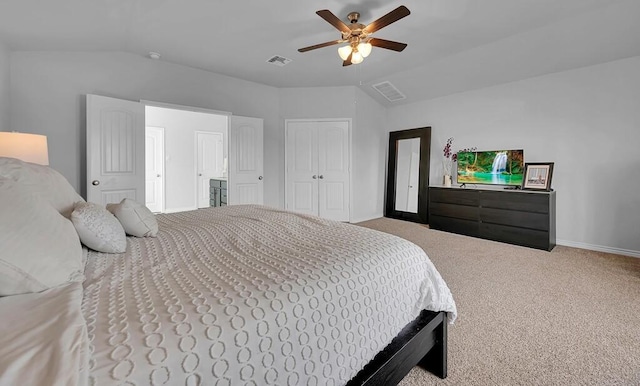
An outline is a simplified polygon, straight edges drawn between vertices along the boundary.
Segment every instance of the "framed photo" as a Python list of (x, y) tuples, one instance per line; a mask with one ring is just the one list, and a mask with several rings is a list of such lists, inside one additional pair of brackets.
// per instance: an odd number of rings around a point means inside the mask
[(523, 181), (522, 189), (533, 190), (539, 190), (550, 191), (554, 164), (553, 162), (549, 163), (525, 163), (525, 171)]

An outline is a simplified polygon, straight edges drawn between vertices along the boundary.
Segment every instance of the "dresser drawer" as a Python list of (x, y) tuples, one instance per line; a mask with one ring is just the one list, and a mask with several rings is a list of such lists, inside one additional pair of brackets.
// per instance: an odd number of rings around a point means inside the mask
[(479, 217), (479, 208), (475, 206), (467, 206), (459, 205), (437, 202), (432, 202), (430, 208), (429, 207), (430, 214), (434, 215), (447, 217), (464, 219), (477, 221)]
[(219, 188), (221, 187), (221, 183), (222, 181), (214, 179), (210, 179), (210, 187), (214, 187)]
[(479, 233), (479, 223), (476, 221), (438, 216), (430, 213), (429, 218), (429, 228), (432, 229), (439, 230), (477, 237)]
[(481, 222), (505, 225), (517, 227), (526, 228), (545, 231), (549, 231), (549, 215), (543, 213), (525, 212), (512, 210), (488, 208), (482, 207), (480, 210), (480, 218)]
[(476, 191), (460, 189), (453, 189), (431, 188), (429, 191), (429, 200), (433, 203), (447, 203), (459, 205), (474, 206), (478, 206), (479, 202), (478, 196), (478, 192)]
[(480, 226), (480, 232), (479, 236), (483, 238), (498, 241), (524, 246), (547, 250), (551, 250), (554, 246), (550, 244), (549, 232), (502, 225), (483, 223)]
[(542, 193), (506, 192), (501, 192), (481, 191), (479, 194), (481, 207), (531, 212), (540, 213), (549, 213), (549, 205), (550, 195)]

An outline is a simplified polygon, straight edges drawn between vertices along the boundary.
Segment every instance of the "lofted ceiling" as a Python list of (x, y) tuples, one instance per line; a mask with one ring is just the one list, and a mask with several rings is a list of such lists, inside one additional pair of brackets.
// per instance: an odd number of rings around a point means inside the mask
[[(407, 98), (394, 104), (408, 103), (559, 71), (640, 55), (640, 0), (416, 0), (394, 1), (371, 0), (335, 1), (194, 0), (1, 0), (0, 5), (0, 39), (11, 51), (124, 51), (143, 56), (154, 50), (162, 55), (161, 60), (278, 87), (357, 86), (383, 104), (392, 105), (370, 86), (385, 81), (391, 81)], [(360, 23), (367, 24), (401, 5), (408, 6), (411, 15), (375, 33), (375, 37), (408, 43), (408, 47), (401, 53), (376, 48), (362, 64), (343, 67), (335, 46), (299, 54), (298, 48), (341, 38), (339, 32), (314, 13), (320, 9), (329, 9), (344, 21), (350, 11), (361, 13)], [(276, 54), (293, 60), (282, 68), (265, 62)]]

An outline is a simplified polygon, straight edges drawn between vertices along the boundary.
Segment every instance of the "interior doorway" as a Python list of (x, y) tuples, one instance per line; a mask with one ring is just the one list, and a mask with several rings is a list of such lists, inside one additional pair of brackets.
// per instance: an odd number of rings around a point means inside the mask
[[(229, 113), (149, 101), (134, 101), (89, 94), (86, 97), (87, 115), (86, 141), (87, 163), (86, 187), (87, 200), (103, 205), (120, 202), (124, 197), (146, 204), (146, 182), (152, 183), (154, 174), (157, 179), (159, 173), (162, 182), (149, 200), (160, 212), (175, 212), (198, 209), (198, 192), (197, 131), (222, 133), (222, 178), (227, 180), (227, 205), (263, 204), (264, 196), (263, 154), (264, 122), (261, 118), (234, 116)], [(148, 157), (153, 164), (147, 179), (146, 166), (146, 126), (163, 128), (163, 145), (153, 144), (154, 153), (161, 158)], [(212, 170), (219, 170), (219, 156), (215, 156), (218, 166), (213, 166)], [(201, 187), (202, 192), (206, 191), (203, 183)]]
[[(163, 149), (155, 152), (157, 154), (161, 152), (162, 173), (157, 172), (158, 167), (147, 165), (145, 179), (148, 183), (146, 191), (147, 207), (159, 209), (158, 212), (176, 212), (196, 209), (209, 206), (209, 178), (227, 178), (228, 144), (229, 140), (228, 131), (229, 120), (228, 115), (166, 107), (146, 106), (145, 111), (146, 127), (163, 127)], [(151, 184), (155, 180), (162, 180), (161, 194), (149, 194), (149, 188), (153, 189), (156, 185)], [(153, 146), (148, 141), (156, 143), (152, 136), (146, 135), (145, 148), (149, 149)], [(146, 156), (146, 162), (152, 162), (151, 156)], [(160, 197), (161, 203), (157, 204), (158, 197)], [(158, 178), (159, 173), (162, 177)]]

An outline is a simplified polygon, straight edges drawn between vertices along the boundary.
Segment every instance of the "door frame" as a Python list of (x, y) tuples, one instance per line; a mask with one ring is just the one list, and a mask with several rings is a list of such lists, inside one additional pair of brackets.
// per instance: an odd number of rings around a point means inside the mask
[(349, 205), (348, 222), (351, 223), (353, 218), (353, 174), (352, 170), (353, 162), (353, 141), (352, 137), (353, 133), (352, 126), (352, 118), (309, 118), (305, 119), (284, 119), (284, 145), (285, 149), (284, 154), (284, 180), (285, 184), (284, 189), (284, 206), (286, 209), (286, 204), (288, 200), (288, 191), (287, 187), (288, 181), (287, 160), (287, 130), (289, 122), (346, 122), (348, 126), (348, 137), (349, 157), (348, 161), (349, 163), (348, 167), (349, 173)]
[[(141, 99), (139, 102), (145, 107), (149, 106), (175, 110), (216, 115), (227, 117), (226, 132), (227, 140), (225, 145), (223, 137), (223, 145), (228, 155), (229, 145), (229, 134), (231, 127), (230, 117), (234, 114), (233, 113), (226, 111), (205, 108), (192, 106)], [(198, 210), (197, 173), (197, 159), (194, 147), (193, 178), (195, 189), (193, 207), (182, 207), (167, 209), (165, 204), (167, 200), (163, 203), (164, 213), (171, 213), (194, 210)], [(194, 146), (196, 146), (197, 142), (196, 136), (194, 134)], [(214, 131), (201, 130), (199, 131), (213, 133)], [(165, 183), (166, 181), (166, 172), (165, 174)]]

